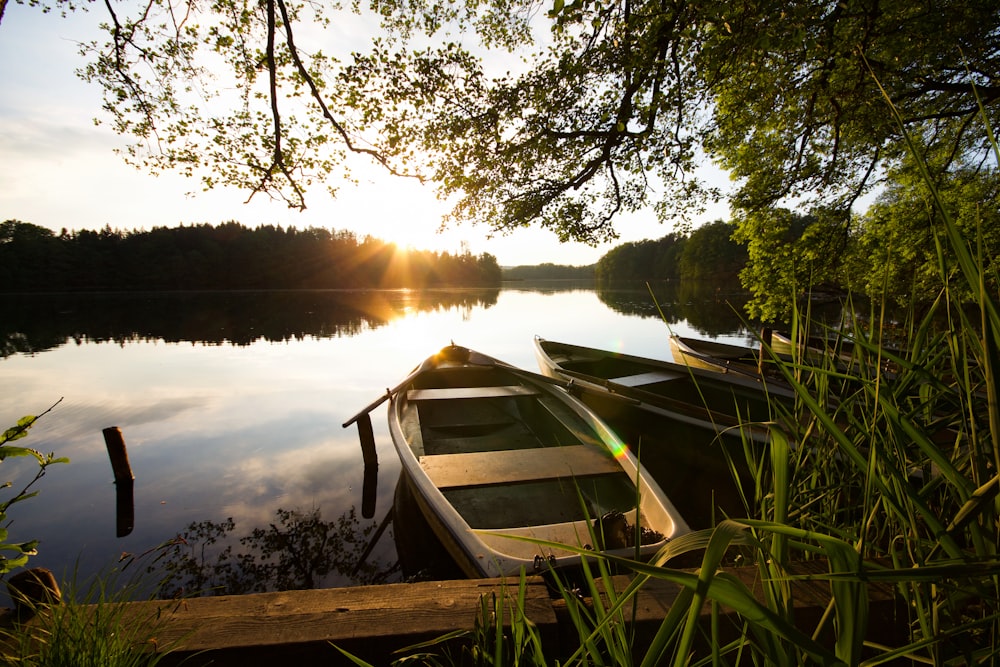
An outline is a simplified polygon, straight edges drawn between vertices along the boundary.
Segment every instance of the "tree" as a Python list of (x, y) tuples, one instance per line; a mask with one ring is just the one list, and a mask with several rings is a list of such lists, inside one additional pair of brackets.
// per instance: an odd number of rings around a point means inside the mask
[(839, 245), (843, 238), (838, 232), (845, 227), (840, 212), (834, 209), (815, 209), (808, 215), (802, 215), (787, 209), (767, 209), (746, 214), (739, 222), (733, 238), (747, 247), (748, 261), (740, 276), (744, 285), (749, 285), (752, 296), (745, 308), (750, 316), (765, 321), (789, 321), (794, 303), (809, 291), (825, 284), (841, 285), (840, 259), (845, 250)]
[(502, 273), (495, 257), (485, 252), (477, 257), (467, 251), (461, 255), (402, 249), (370, 237), (361, 244), (352, 235), (315, 228), (302, 229), (265, 226), (250, 228), (231, 221), (216, 227), (204, 224), (123, 233), (114, 230), (64, 232), (57, 238), (50, 230), (13, 219), (0, 224), (0, 279), (0, 292), (77, 291), (93, 290), (316, 289), (363, 287), (419, 287), (439, 285), (489, 286), (499, 284)]
[[(537, 223), (564, 238), (593, 242), (614, 238), (614, 218), (625, 212), (654, 207), (663, 220), (687, 218), (718, 192), (690, 177), (703, 151), (739, 180), (733, 202), (751, 212), (807, 197), (815, 205), (845, 212), (902, 154), (899, 129), (887, 111), (876, 81), (898, 108), (904, 125), (944, 161), (984, 157), (985, 125), (972, 122), (981, 102), (993, 126), (1000, 120), (1000, 35), (997, 3), (950, 0), (934, 3), (899, 0), (732, 1), (554, 0), (544, 16), (534, 0), (483, 0), (479, 2), (377, 0), (369, 8), (383, 28), (368, 50), (341, 59), (329, 49), (327, 26), (351, 17), (324, 4), (277, 0), (249, 3), (238, 0), (146, 0), (128, 17), (106, 2), (108, 42), (83, 46), (90, 59), (82, 74), (105, 88), (105, 105), (117, 130), (138, 140), (128, 158), (152, 169), (173, 168), (201, 177), (206, 187), (227, 182), (304, 207), (306, 190), (346, 164), (347, 154), (364, 154), (396, 173), (431, 179), (455, 203), (454, 218), (482, 222), (502, 232)], [(478, 56), (493, 51), (517, 51), (527, 63), (510, 73), (492, 76)]]
[[(954, 296), (962, 299), (979, 298), (967, 288), (957, 288), (953, 273), (942, 277), (940, 257), (946, 267), (955, 267), (954, 253), (946, 237), (941, 210), (934, 205), (927, 185), (910, 161), (891, 175), (892, 183), (862, 218), (856, 251), (852, 253), (852, 273), (856, 278), (858, 287), (874, 297), (884, 294), (905, 304), (913, 297), (919, 300), (933, 299), (945, 283), (951, 283)], [(979, 170), (966, 165), (954, 171), (940, 182), (937, 189), (943, 209), (961, 230), (974, 256), (979, 257), (988, 280), (987, 290), (996, 294), (998, 269), (996, 259), (1000, 253), (1000, 174), (995, 170)]]
[(680, 258), (683, 254), (687, 239), (679, 234), (669, 234), (658, 240), (646, 240), (621, 244), (602, 256), (595, 267), (596, 278), (601, 281), (622, 280), (665, 280), (678, 279), (680, 275)]
[(719, 220), (694, 229), (684, 245), (680, 261), (681, 278), (698, 280), (735, 278), (744, 267), (747, 261), (747, 252), (745, 246), (734, 241), (732, 237), (736, 228), (735, 224)]

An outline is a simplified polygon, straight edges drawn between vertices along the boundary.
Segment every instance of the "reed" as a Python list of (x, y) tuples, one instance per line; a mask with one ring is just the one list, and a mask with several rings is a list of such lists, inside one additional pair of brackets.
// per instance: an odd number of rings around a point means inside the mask
[[(745, 447), (748, 467), (754, 475), (753, 497), (746, 497), (746, 517), (720, 520), (714, 528), (675, 538), (649, 563), (577, 549), (584, 557), (578, 579), (572, 582), (552, 572), (553, 586), (564, 602), (579, 646), (567, 656), (545, 656), (538, 631), (524, 613), (525, 576), (497, 596), (483, 597), (475, 626), (402, 651), (395, 664), (550, 665), (717, 665), (749, 662), (772, 665), (827, 664), (876, 665), (898, 660), (934, 665), (989, 663), (1000, 658), (1000, 413), (996, 376), (1000, 365), (1000, 303), (989, 287), (997, 277), (985, 275), (977, 239), (964, 239), (927, 175), (928, 195), (951, 253), (939, 253), (942, 287), (937, 299), (925, 308), (912, 307), (902, 326), (891, 325), (879, 305), (860, 313), (849, 300), (844, 320), (826, 331), (835, 343), (822, 353), (800, 352), (787, 361), (773, 357), (773, 367), (797, 395), (792, 409), (775, 405), (768, 448)], [(156, 619), (125, 619), (123, 599), (103, 581), (97, 581), (82, 598), (90, 604), (71, 603), (38, 611), (42, 623), (23, 624), (5, 633), (8, 663), (21, 665), (155, 665), (164, 653), (149, 650)], [(681, 593), (642, 652), (637, 654), (633, 623), (639, 591), (654, 579), (679, 585)], [(829, 587), (827, 612), (808, 625), (794, 614), (796, 562), (820, 562), (827, 572), (809, 576)], [(869, 587), (875, 583), (895, 586), (904, 615), (893, 628), (870, 627)], [(736, 558), (757, 568), (760, 590), (755, 592), (725, 570)], [(794, 313), (791, 332), (823, 330), (807, 308)], [(700, 554), (700, 566), (692, 570), (672, 566), (677, 556)], [(954, 298), (956, 281), (977, 297), (971, 304)], [(620, 590), (612, 573), (625, 570), (635, 575)], [(702, 609), (713, 610), (706, 624)]]
[(89, 578), (86, 582), (78, 583), (75, 577), (62, 586), (62, 600), (51, 604), (46, 601), (23, 601), (10, 625), (0, 627), (0, 664), (21, 667), (155, 667), (171, 652), (177, 642), (166, 643), (158, 641), (157, 636), (164, 623), (156, 610), (142, 611), (143, 607), (129, 603), (141, 598), (144, 588), (141, 575), (126, 576), (124, 572), (125, 567), (112, 569)]
[[(770, 445), (763, 453), (747, 445), (747, 464), (755, 477), (754, 498), (746, 497), (747, 517), (723, 520), (712, 529), (676, 538), (653, 562), (640, 563), (587, 552), (578, 589), (554, 577), (579, 639), (579, 649), (558, 664), (660, 665), (757, 663), (774, 665), (823, 664), (876, 665), (898, 660), (932, 665), (989, 663), (1000, 657), (1000, 415), (996, 376), (1000, 365), (1000, 304), (991, 289), (998, 277), (985, 275), (977, 239), (964, 239), (926, 173), (928, 198), (950, 253), (939, 252), (941, 291), (934, 303), (912, 306), (902, 325), (888, 322), (884, 308), (877, 304), (861, 313), (849, 299), (844, 320), (829, 329), (813, 321), (808, 307), (793, 314), (792, 332), (819, 330), (832, 336), (834, 345), (820, 354), (803, 352), (784, 362), (774, 356), (773, 367), (797, 393), (793, 409), (775, 405)], [(550, 664), (540, 653), (529, 621), (512, 605), (513, 624), (505, 631), (498, 600), (483, 603), (492, 612), (473, 636), (475, 664)], [(643, 655), (636, 655), (628, 621), (639, 590), (652, 578), (677, 583), (682, 591)], [(794, 563), (821, 562), (827, 574), (810, 575), (829, 586), (829, 606), (817, 621), (806, 628), (794, 612)], [(896, 589), (904, 615), (893, 628), (869, 627), (869, 586), (888, 583)], [(724, 570), (735, 558), (758, 567), (762, 594), (757, 595)], [(701, 565), (695, 572), (670, 567), (675, 555), (701, 553)], [(627, 568), (635, 575), (623, 590), (615, 589), (612, 568)], [(724, 607), (736, 615), (713, 613), (707, 625), (700, 614), (706, 604), (716, 611)], [(959, 301), (955, 294), (976, 294), (973, 303)]]

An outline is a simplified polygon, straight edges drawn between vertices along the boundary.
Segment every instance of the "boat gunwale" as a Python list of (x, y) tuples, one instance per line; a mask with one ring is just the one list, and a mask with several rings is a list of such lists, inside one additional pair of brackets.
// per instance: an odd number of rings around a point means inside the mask
[[(536, 566), (536, 560), (499, 553), (494, 540), (486, 541), (482, 536), (502, 534), (509, 529), (485, 530), (472, 528), (441, 491), (421, 469), (419, 459), (403, 431), (401, 411), (407, 402), (405, 386), (390, 398), (389, 425), (393, 441), (404, 470), (413, 485), (418, 505), (431, 526), (465, 572), (471, 576), (501, 576), (514, 573), (522, 567), (531, 568)], [(640, 502), (635, 511), (645, 515), (650, 510), (663, 517), (664, 524), (653, 523), (648, 526), (663, 534), (664, 541), (641, 546), (639, 550), (643, 557), (651, 557), (670, 538), (689, 531), (687, 524), (651, 475), (645, 470), (616, 434), (585, 405), (560, 387), (550, 383), (549, 379), (504, 363), (476, 352), (479, 364), (486, 360), (491, 367), (513, 374), (518, 380), (539, 389), (539, 395), (524, 397), (529, 400), (541, 402), (546, 395), (569, 409), (598, 437), (600, 447), (613, 454), (621, 472), (626, 474), (634, 487), (638, 486)], [(579, 563), (579, 553), (572, 552), (555, 557), (554, 565), (559, 566)], [(635, 554), (635, 548), (619, 552), (610, 550), (606, 553), (621, 555)], [(467, 362), (461, 368), (480, 368), (477, 363)], [(529, 528), (535, 529), (562, 524), (538, 524)], [(419, 378), (420, 373), (414, 373), (410, 379), (409, 387)]]
[[(779, 387), (773, 391), (759, 380), (730, 375), (723, 379), (718, 378), (718, 373), (664, 361), (548, 340), (535, 336), (536, 356), (543, 371), (548, 371), (555, 377), (561, 376), (592, 390), (631, 401), (636, 407), (669, 419), (712, 430), (720, 434), (746, 432), (754, 441), (765, 442), (769, 440), (769, 428), (765, 423), (741, 421), (738, 417), (715, 410), (699, 403), (693, 403), (651, 391), (641, 386), (631, 386), (579, 371), (565, 368), (548, 353), (547, 344), (555, 345), (577, 351), (604, 354), (603, 358), (620, 359), (633, 364), (664, 368), (670, 371), (698, 371), (689, 375), (678, 375), (678, 380), (689, 379), (696, 384), (700, 381), (710, 384), (715, 388), (720, 388), (733, 384), (744, 391), (771, 393), (780, 398), (794, 398), (794, 393), (786, 391)], [(592, 355), (591, 360), (600, 361)]]

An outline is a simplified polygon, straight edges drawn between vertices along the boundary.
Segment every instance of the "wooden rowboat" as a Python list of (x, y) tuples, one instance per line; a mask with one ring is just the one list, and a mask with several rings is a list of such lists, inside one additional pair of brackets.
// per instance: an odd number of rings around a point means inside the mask
[[(738, 436), (741, 430), (757, 440), (767, 440), (767, 427), (754, 424), (769, 421), (773, 418), (771, 401), (791, 401), (795, 396), (785, 388), (775, 387), (772, 391), (760, 378), (747, 375), (721, 375), (701, 369), (664, 361), (548, 340), (535, 336), (536, 358), (543, 373), (551, 377), (573, 381), (577, 386), (593, 392), (601, 392), (632, 400), (634, 407), (673, 422), (680, 422)], [(582, 398), (604, 417), (603, 411), (589, 395)]]
[(821, 364), (823, 359), (832, 358), (842, 370), (859, 369), (859, 364), (872, 365), (878, 358), (884, 370), (891, 370), (897, 368), (893, 357), (901, 356), (901, 351), (898, 347), (884, 343), (879, 345), (857, 340), (852, 335), (842, 334), (797, 336), (798, 344), (794, 344), (791, 333), (775, 330), (771, 335), (771, 348), (774, 353), (790, 358), (796, 356), (814, 364)]
[(732, 373), (746, 377), (759, 378), (761, 374), (761, 362), (760, 351), (749, 347), (674, 335), (670, 335), (671, 354), (677, 363), (696, 368), (722, 373)]
[[(835, 342), (834, 340), (821, 339), (815, 336), (809, 337), (804, 344), (794, 344), (790, 333), (776, 330), (772, 332), (771, 347), (775, 353), (791, 356), (797, 350), (799, 354), (806, 351), (816, 354), (822, 354), (824, 350), (831, 349)], [(847, 347), (842, 351), (849, 355), (854, 345), (846, 339), (842, 339), (841, 344)]]
[[(812, 364), (819, 366), (823, 365), (822, 355), (821, 351), (808, 352), (798, 359), (782, 352), (780, 344), (776, 350), (773, 342), (775, 333), (768, 331), (766, 341), (770, 347), (770, 351), (701, 339), (671, 335), (670, 344), (673, 357), (675, 361), (693, 368), (708, 370), (724, 374), (766, 381), (770, 393), (782, 389), (790, 393), (791, 389), (775, 365), (779, 361), (790, 366), (797, 365), (797, 361), (807, 367)], [(841, 359), (834, 359), (834, 369), (841, 374), (848, 372), (850, 366)]]
[(579, 552), (555, 545), (600, 549), (616, 555), (649, 559), (671, 539), (690, 530), (655, 482), (615, 434), (590, 410), (551, 379), (514, 367), (474, 351), (453, 345), (428, 358), (391, 394), (388, 416), (391, 436), (418, 505), (427, 522), (468, 577), (516, 576), (523, 568), (528, 574), (579, 563)]
[(801, 335), (797, 336), (798, 343), (793, 342), (791, 333), (776, 330), (772, 332), (770, 344), (773, 352), (790, 358), (797, 358), (811, 364), (821, 364), (823, 359), (828, 357), (837, 362), (838, 366), (844, 368), (852, 361), (855, 349), (854, 340), (845, 336), (835, 337), (807, 336)]

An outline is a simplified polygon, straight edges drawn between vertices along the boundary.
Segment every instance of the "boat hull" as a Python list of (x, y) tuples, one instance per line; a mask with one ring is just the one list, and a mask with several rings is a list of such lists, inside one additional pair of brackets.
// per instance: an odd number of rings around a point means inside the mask
[[(690, 529), (650, 474), (642, 468), (617, 435), (586, 406), (550, 380), (464, 348), (449, 346), (423, 363), (390, 399), (389, 429), (415, 499), (432, 530), (468, 577), (510, 576), (578, 564), (582, 549), (598, 549), (626, 557), (652, 558), (668, 540)], [(634, 539), (609, 539), (600, 518), (620, 515)]]
[(675, 363), (535, 338), (536, 359), (543, 373), (552, 377), (570, 380), (590, 393), (607, 394), (612, 398), (667, 419), (713, 430), (719, 433), (739, 433), (741, 428), (754, 439), (767, 439), (766, 423), (773, 419), (773, 402), (788, 402), (794, 398), (790, 392), (777, 387), (772, 391), (757, 377), (738, 375), (720, 376), (715, 373)]
[(536, 338), (535, 351), (540, 370), (551, 377), (573, 382), (575, 394), (600, 415), (630, 446), (693, 528), (709, 528), (722, 516), (742, 516), (748, 511), (745, 502), (753, 496), (753, 480), (747, 460), (748, 447), (759, 456), (770, 441), (770, 428), (776, 409), (771, 402), (787, 403), (795, 399), (791, 393), (780, 390), (768, 395), (761, 380), (732, 374), (723, 375), (670, 362)]
[(695, 368), (726, 374), (730, 373), (750, 378), (759, 378), (761, 374), (760, 352), (748, 347), (672, 335), (670, 335), (670, 345), (673, 358), (679, 363)]

